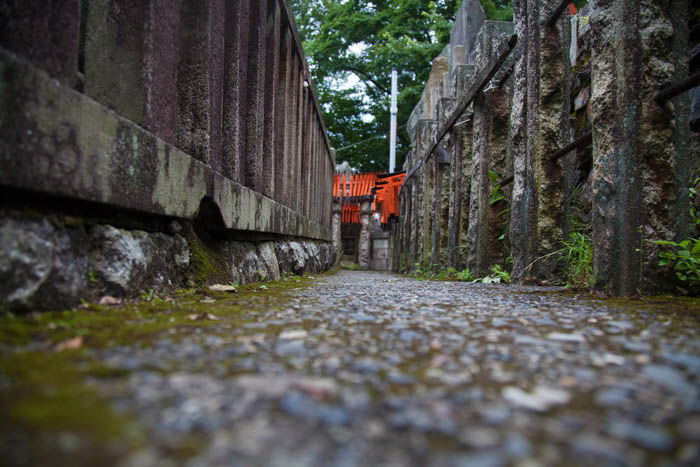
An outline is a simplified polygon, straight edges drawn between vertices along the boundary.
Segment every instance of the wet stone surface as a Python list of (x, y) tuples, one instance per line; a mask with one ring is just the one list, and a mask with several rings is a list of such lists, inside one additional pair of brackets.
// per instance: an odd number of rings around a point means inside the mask
[[(171, 327), (150, 338), (94, 348), (82, 349), (115, 373), (112, 377), (87, 378), (86, 384), (110, 403), (111, 410), (134, 417), (136, 427), (127, 428), (138, 441), (92, 452), (86, 442), (57, 427), (29, 440), (26, 431), (2, 437), (2, 450), (18, 463), (32, 461), (32, 444), (47, 439), (59, 460), (64, 455), (116, 465), (437, 465), (441, 466), (636, 465), (698, 465), (700, 461), (700, 330), (697, 302), (615, 301), (581, 297), (544, 288), (423, 281), (382, 273), (341, 271), (281, 297), (247, 301), (235, 320), (215, 311), (208, 327)], [(12, 379), (0, 377), (0, 391), (12, 385)]]

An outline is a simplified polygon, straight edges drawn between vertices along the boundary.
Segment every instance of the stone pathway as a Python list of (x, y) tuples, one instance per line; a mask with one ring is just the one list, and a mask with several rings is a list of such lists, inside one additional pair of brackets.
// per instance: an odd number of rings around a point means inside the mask
[[(113, 378), (90, 378), (88, 383), (119, 412), (136, 415), (132, 436), (146, 440), (128, 449), (117, 443), (96, 453), (69, 432), (45, 430), (59, 457), (73, 453), (77, 465), (82, 458), (108, 465), (338, 465), (534, 466), (543, 465), (696, 465), (700, 463), (700, 320), (698, 302), (606, 301), (560, 293), (555, 289), (424, 281), (381, 273), (344, 271), (320, 279), (314, 286), (293, 290), (290, 297), (247, 301), (242, 321), (231, 322), (225, 313), (213, 313), (213, 326), (171, 329), (147, 340), (89, 350), (105, 367), (121, 371)], [(32, 447), (37, 441), (21, 433), (2, 437), (1, 449), (18, 463), (32, 463)]]

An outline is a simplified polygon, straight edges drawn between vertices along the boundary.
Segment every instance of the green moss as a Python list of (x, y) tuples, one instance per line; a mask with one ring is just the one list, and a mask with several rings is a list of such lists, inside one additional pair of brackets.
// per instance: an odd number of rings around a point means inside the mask
[[(0, 316), (0, 411), (0, 436), (5, 433), (20, 436), (43, 451), (35, 453), (37, 457), (55, 461), (54, 449), (50, 447), (57, 434), (69, 434), (103, 458), (108, 445), (113, 453), (114, 442), (120, 446), (115, 456), (131, 451), (147, 441), (144, 430), (130, 414), (116, 413), (111, 407), (108, 399), (102, 397), (88, 381), (113, 380), (128, 377), (129, 370), (109, 366), (98, 358), (97, 349), (126, 345), (146, 345), (167, 333), (168, 339), (185, 338), (205, 328), (212, 334), (223, 334), (254, 319), (254, 310), (269, 310), (284, 306), (291, 291), (309, 285), (313, 278), (297, 276), (274, 282), (241, 286), (236, 294), (210, 291), (207, 287), (179, 291), (172, 296), (158, 302), (136, 301), (114, 307), (92, 305), (83, 309), (31, 314), (19, 316), (8, 314)], [(184, 459), (199, 451), (201, 439), (178, 440), (178, 451), (168, 454)], [(80, 349), (56, 351), (56, 343), (83, 335), (83, 343)], [(282, 328), (271, 326), (258, 332), (277, 333)], [(214, 315), (217, 319), (193, 319), (207, 314)]]
[(586, 292), (578, 292), (568, 289), (563, 289), (559, 290), (538, 290), (518, 292), (518, 294), (544, 296), (557, 296), (566, 297), (584, 300), (590, 303), (597, 303), (604, 306), (622, 311), (655, 313), (666, 313), (671, 314), (678, 313), (683, 314), (700, 315), (700, 298), (695, 297), (675, 296), (670, 295), (666, 296), (631, 297), (604, 297)]
[(41, 430), (60, 430), (69, 431), (94, 442), (104, 442), (117, 438), (123, 441), (126, 433), (133, 430), (133, 420), (127, 415), (113, 412), (108, 403), (99, 397), (94, 390), (83, 383), (86, 374), (90, 375), (91, 362), (91, 357), (81, 350), (66, 350), (68, 351), (46, 353), (35, 351), (18, 353), (0, 357), (0, 374), (11, 382), (9, 388), (0, 392), (0, 407), (3, 414), (2, 429), (17, 428), (30, 432)]
[(191, 264), (194, 271), (194, 279), (197, 284), (203, 284), (217, 279), (224, 282), (230, 281), (230, 273), (222, 260), (223, 255), (205, 244), (190, 225), (186, 225), (182, 231), (188, 243), (190, 251)]
[[(83, 335), (85, 346), (98, 348), (132, 342), (136, 340), (147, 341), (170, 329), (177, 328), (187, 329), (215, 326), (222, 322), (236, 326), (248, 322), (243, 317), (245, 311), (252, 305), (268, 304), (272, 306), (288, 295), (289, 291), (310, 284), (311, 278), (292, 276), (279, 281), (268, 282), (262, 290), (260, 284), (248, 284), (237, 288), (238, 294), (211, 291), (206, 286), (177, 292), (172, 297), (156, 300), (131, 302), (121, 306), (114, 307), (91, 305), (84, 309), (15, 315), (10, 313), (0, 316), (0, 342), (8, 346), (19, 347), (34, 342), (50, 347), (61, 341)], [(207, 313), (215, 315), (221, 321), (205, 320), (193, 320), (192, 315)], [(212, 304), (206, 299), (215, 299)]]

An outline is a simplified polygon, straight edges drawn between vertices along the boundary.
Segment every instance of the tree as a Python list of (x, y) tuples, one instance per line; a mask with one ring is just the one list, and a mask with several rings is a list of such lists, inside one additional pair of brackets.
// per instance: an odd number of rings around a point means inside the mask
[[(452, 23), (461, 0), (292, 0), (292, 4), (328, 129), (331, 143), (337, 150), (337, 162), (347, 161), (355, 168), (365, 171), (388, 170), (388, 149), (390, 82), (391, 67), (395, 67), (399, 73), (397, 164), (399, 169), (410, 146), (410, 141), (404, 128), (410, 114), (420, 98), (431, 69), (431, 62), (448, 42)], [(510, 0), (481, 0), (492, 4), (497, 14), (509, 9), (511, 16)], [(488, 10), (489, 18), (495, 14)]]

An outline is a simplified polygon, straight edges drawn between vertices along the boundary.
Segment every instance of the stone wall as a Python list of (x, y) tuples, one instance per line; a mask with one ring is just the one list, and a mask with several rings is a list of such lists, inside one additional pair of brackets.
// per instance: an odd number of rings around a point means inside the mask
[(35, 213), (29, 217), (25, 211), (3, 211), (0, 220), (0, 293), (3, 309), (23, 310), (34, 309), (59, 309), (76, 306), (82, 300), (97, 300), (102, 296), (127, 297), (148, 294), (156, 296), (162, 292), (191, 287), (210, 282), (243, 284), (258, 281), (277, 280), (286, 274), (318, 273), (331, 268), (335, 261), (335, 251), (330, 243), (308, 239), (273, 239), (262, 241), (245, 241), (213, 237), (200, 233), (188, 222), (171, 221), (169, 228), (162, 232), (133, 227), (118, 227), (89, 218)]
[[(494, 264), (510, 270), (515, 281), (554, 283), (566, 281), (566, 262), (561, 249), (572, 232), (591, 238), (594, 271), (590, 279), (597, 290), (624, 295), (675, 290), (670, 269), (658, 265), (658, 248), (646, 240), (678, 241), (688, 236), (688, 183), (698, 158), (690, 153), (689, 100), (687, 92), (663, 105), (654, 100), (655, 93), (688, 75), (688, 4), (682, 0), (650, 1), (645, 2), (594, 0), (573, 18), (567, 12), (554, 13), (559, 3), (540, 0), (513, 0), (514, 23), (486, 21), (478, 0), (464, 0), (450, 43), (436, 59), (426, 88), (408, 123), (413, 146), (404, 168), (409, 172), (401, 192), (402, 218), (395, 231), (394, 269), (405, 272), (420, 268), (469, 268), (475, 275), (486, 275)], [(574, 141), (582, 142), (567, 152), (560, 151)]]
[[(187, 0), (180, 2), (117, 0), (5, 2), (0, 7), (0, 171), (1, 209), (12, 206), (13, 218), (0, 217), (3, 227), (3, 252), (29, 247), (12, 238), (24, 231), (39, 244), (53, 245), (37, 264), (69, 264), (84, 272), (84, 258), (113, 244), (130, 248), (137, 243), (144, 252), (153, 250), (154, 262), (143, 266), (142, 279), (127, 282), (117, 291), (123, 295), (137, 295), (142, 288), (181, 283), (189, 273), (173, 257), (194, 248), (191, 238), (185, 245), (166, 229), (145, 235), (124, 233), (123, 217), (134, 216), (165, 227), (172, 221), (191, 226), (193, 232), (224, 232), (241, 243), (239, 251), (257, 251), (261, 238), (279, 245), (290, 241), (302, 245), (324, 245), (331, 241), (331, 195), (334, 160), (291, 10), (286, 0), (257, 1)], [(80, 211), (80, 206), (100, 206), (114, 217), (99, 216), (104, 232), (121, 232), (134, 241), (113, 241), (96, 227), (87, 230), (84, 248), (75, 251), (84, 235), (49, 229), (51, 212)], [(84, 287), (65, 288), (67, 303), (74, 303)], [(23, 294), (22, 304), (44, 303), (40, 295)], [(21, 215), (24, 210), (45, 212), (44, 221)], [(0, 274), (11, 274), (16, 264), (8, 258)], [(15, 303), (11, 289), (0, 294), (1, 302)], [(224, 252), (224, 261), (244, 258)], [(75, 255), (73, 260), (64, 260), (68, 246)], [(233, 267), (228, 281), (239, 282)], [(40, 288), (50, 287), (52, 272)], [(254, 277), (243, 272), (240, 282)]]

